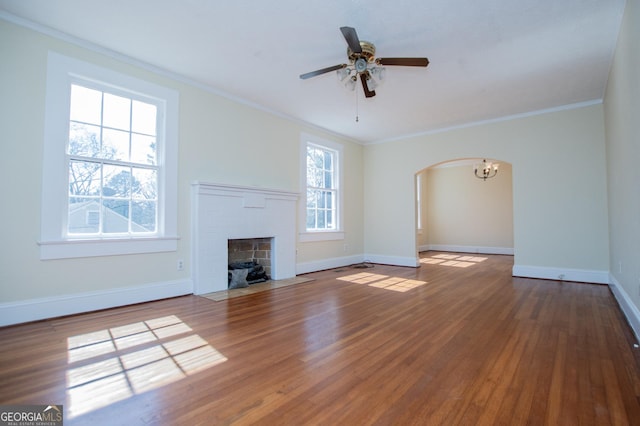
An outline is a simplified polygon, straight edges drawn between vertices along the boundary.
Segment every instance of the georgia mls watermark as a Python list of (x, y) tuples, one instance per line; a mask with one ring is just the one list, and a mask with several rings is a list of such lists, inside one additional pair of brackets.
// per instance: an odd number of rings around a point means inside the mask
[(63, 405), (42, 405), (8, 405), (0, 406), (0, 426), (63, 426)]

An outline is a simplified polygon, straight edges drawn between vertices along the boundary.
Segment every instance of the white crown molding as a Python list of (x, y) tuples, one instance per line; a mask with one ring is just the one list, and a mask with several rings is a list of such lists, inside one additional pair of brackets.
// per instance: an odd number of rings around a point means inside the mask
[(101, 54), (131, 65), (141, 68), (158, 75), (172, 79), (241, 104), (270, 114), (287, 120), (291, 122), (329, 134), (335, 137), (365, 146), (367, 145), (380, 144), (460, 129), (528, 117), (547, 113), (579, 108), (604, 103), (602, 98), (571, 104), (489, 119), (466, 123), (409, 134), (401, 135), (396, 137), (369, 142), (362, 141), (321, 126), (316, 125), (272, 109), (265, 106), (234, 95), (218, 88), (213, 87), (179, 74), (164, 69), (68, 34), (0, 10), (0, 18), (9, 22)]
[(587, 101), (538, 110), (489, 119), (471, 122), (461, 124), (442, 128), (428, 130), (411, 134), (407, 134), (396, 137), (363, 144), (366, 145), (380, 144), (399, 141), (411, 138), (435, 134), (472, 127), (508, 121), (535, 116), (550, 113), (562, 111), (582, 108), (603, 103), (603, 99), (601, 98)]
[(0, 10), (0, 19), (51, 37), (103, 55), (127, 64), (132, 65), (160, 76), (171, 79), (252, 108), (309, 128), (326, 133), (338, 138), (362, 145), (364, 142), (324, 127), (313, 124), (272, 109), (265, 106), (231, 94), (223, 90), (205, 84), (185, 76), (148, 63), (91, 42), (14, 15)]

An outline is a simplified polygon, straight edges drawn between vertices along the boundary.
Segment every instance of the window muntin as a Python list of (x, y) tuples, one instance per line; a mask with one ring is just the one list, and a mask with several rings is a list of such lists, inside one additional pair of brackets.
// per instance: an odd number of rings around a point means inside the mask
[[(69, 134), (67, 149), (69, 186), (67, 232), (68, 237), (150, 234), (157, 234), (158, 200), (157, 130), (158, 105), (142, 101), (130, 96), (116, 94), (79, 84), (71, 84)], [(87, 220), (87, 211), (94, 211), (91, 221)]]

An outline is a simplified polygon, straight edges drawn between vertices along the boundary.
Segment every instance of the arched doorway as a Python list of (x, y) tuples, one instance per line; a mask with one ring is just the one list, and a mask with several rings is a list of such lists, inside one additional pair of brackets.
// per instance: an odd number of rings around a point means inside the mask
[(430, 166), (416, 173), (416, 238), (418, 251), (434, 250), (470, 253), (503, 254), (514, 254), (513, 218), (512, 168), (510, 163), (497, 160), (490, 160), (500, 164), (496, 176), (485, 180), (474, 176), (474, 165), (482, 162), (482, 158), (469, 158), (449, 161)]

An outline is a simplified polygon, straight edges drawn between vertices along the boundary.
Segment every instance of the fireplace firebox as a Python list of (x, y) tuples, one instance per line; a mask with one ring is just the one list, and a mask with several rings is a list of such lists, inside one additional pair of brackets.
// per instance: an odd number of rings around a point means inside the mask
[[(271, 271), (271, 238), (254, 238), (252, 239), (232, 239), (228, 240), (228, 262), (229, 272), (228, 276), (229, 284), (229, 288), (234, 288), (245, 287), (249, 285), (267, 281), (270, 279)], [(246, 272), (237, 272), (246, 269)]]

